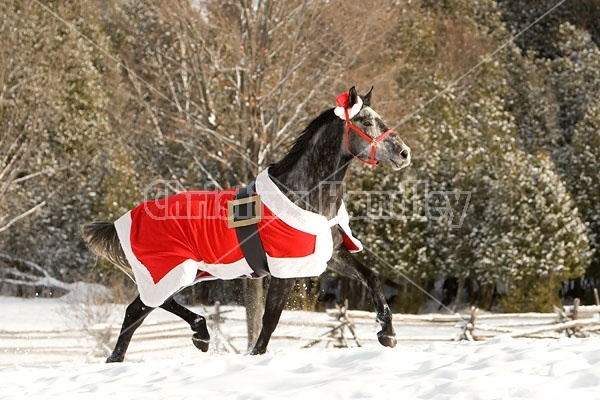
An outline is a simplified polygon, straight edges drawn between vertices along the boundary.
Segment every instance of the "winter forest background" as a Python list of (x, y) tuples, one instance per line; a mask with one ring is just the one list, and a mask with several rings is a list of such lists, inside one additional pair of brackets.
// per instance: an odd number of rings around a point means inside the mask
[[(63, 1), (3, 0), (0, 6), (0, 294), (24, 296), (60, 295), (67, 283), (81, 280), (105, 284), (124, 302), (133, 297), (133, 285), (127, 278), (87, 252), (78, 232), (82, 223), (94, 220), (113, 220), (144, 199), (146, 193), (233, 186), (246, 182), (260, 170), (283, 155), (308, 121), (333, 104), (336, 95), (356, 84), (362, 94), (374, 85), (373, 106), (413, 149), (413, 165), (399, 173), (356, 165), (351, 169), (348, 191), (396, 192), (393, 203), (401, 217), (386, 218), (385, 200), (349, 199), (349, 212), (358, 217), (352, 227), (368, 249), (359, 256), (380, 272), (395, 311), (417, 312), (427, 298), (403, 276), (429, 290), (446, 277), (470, 304), (502, 311), (547, 311), (559, 303), (563, 282), (574, 278), (582, 290), (600, 284), (600, 0), (431, 1), (427, 0), (361, 1), (290, 0), (162, 1), (106, 0)], [(352, 307), (371, 308), (365, 289), (350, 281), (328, 275), (299, 282), (291, 306), (307, 309), (322, 307), (329, 291), (349, 300)], [(189, 301), (242, 301), (239, 282), (208, 282), (183, 292)], [(424, 211), (441, 206), (430, 193), (444, 191), (470, 192), (470, 202), (462, 224), (456, 223), (464, 204), (459, 199), (434, 218)], [(561, 2), (559, 6), (524, 33), (516, 35)], [(584, 303), (593, 302), (589, 289), (581, 294)]]

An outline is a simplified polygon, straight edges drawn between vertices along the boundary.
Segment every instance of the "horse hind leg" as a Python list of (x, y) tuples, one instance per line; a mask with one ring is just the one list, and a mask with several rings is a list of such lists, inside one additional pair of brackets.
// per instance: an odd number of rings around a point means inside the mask
[(192, 337), (192, 342), (197, 348), (203, 352), (207, 352), (209, 347), (210, 337), (207, 327), (205, 318), (193, 312), (177, 302), (171, 297), (160, 306), (161, 308), (178, 316), (188, 323), (194, 333)]
[(141, 300), (139, 296), (127, 307), (124, 319), (118, 339), (112, 354), (106, 360), (107, 363), (118, 362), (122, 362), (130, 342), (135, 331), (139, 327), (150, 312), (154, 310), (154, 308), (146, 306)]

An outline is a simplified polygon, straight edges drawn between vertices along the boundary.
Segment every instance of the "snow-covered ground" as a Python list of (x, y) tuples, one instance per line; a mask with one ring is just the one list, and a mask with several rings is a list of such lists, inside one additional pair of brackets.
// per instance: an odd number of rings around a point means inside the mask
[[(263, 356), (251, 356), (212, 350), (203, 354), (193, 348), (184, 322), (169, 338), (142, 340), (143, 330), (137, 341), (135, 335), (124, 364), (105, 364), (89, 335), (80, 329), (82, 320), (93, 319), (71, 302), (59, 300), (0, 298), (0, 399), (68, 399), (72, 398), (153, 399), (358, 399), (600, 399), (600, 339), (513, 339), (503, 336), (484, 342), (400, 342), (395, 349), (382, 348), (374, 340), (363, 340), (363, 347), (341, 349), (319, 345), (305, 350), (296, 342), (272, 340), (269, 353)], [(326, 328), (281, 325), (278, 334), (319, 336)], [(325, 321), (323, 314), (286, 312), (283, 317), (286, 321)], [(122, 306), (115, 309), (94, 311), (111, 323), (118, 323), (124, 310)], [(221, 327), (226, 336), (244, 334), (244, 323), (228, 321)], [(146, 325), (160, 326), (174, 317), (158, 309), (148, 319)], [(374, 324), (362, 328), (359, 337), (373, 339), (378, 327)], [(422, 331), (423, 337), (435, 337), (440, 332)], [(230, 315), (243, 315), (241, 309), (229, 308)], [(238, 341), (234, 345), (243, 348), (243, 341)], [(30, 331), (25, 336), (13, 332)], [(32, 334), (37, 329), (45, 334)]]

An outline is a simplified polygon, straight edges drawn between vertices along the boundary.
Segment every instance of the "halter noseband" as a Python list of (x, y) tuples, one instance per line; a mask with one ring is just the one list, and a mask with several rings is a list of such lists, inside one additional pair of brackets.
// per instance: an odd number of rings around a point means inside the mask
[[(361, 162), (372, 166), (376, 166), (380, 164), (380, 162), (375, 160), (376, 152), (378, 146), (385, 138), (394, 133), (393, 129), (389, 129), (377, 137), (376, 138), (372, 138), (366, 134), (350, 121), (347, 107), (345, 110), (346, 124), (346, 133), (345, 137), (346, 145), (348, 151), (353, 157), (357, 159)], [(357, 133), (361, 138), (369, 143), (371, 147), (369, 159), (367, 160), (362, 158), (358, 155), (354, 154), (350, 149), (349, 141), (349, 135), (351, 130)]]

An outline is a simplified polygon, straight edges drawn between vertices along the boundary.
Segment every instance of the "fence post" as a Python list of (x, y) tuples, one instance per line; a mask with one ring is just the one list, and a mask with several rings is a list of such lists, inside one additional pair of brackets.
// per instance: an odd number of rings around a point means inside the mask
[(343, 311), (343, 316), (346, 322), (347, 322), (347, 326), (349, 330), (352, 335), (355, 342), (358, 347), (362, 347), (362, 344), (356, 333), (355, 327), (353, 322), (348, 315), (349, 307), (349, 303), (347, 298), (345, 301), (345, 305)]
[(474, 333), (475, 326), (476, 320), (476, 316), (477, 308), (474, 306), (472, 306), (471, 309), (470, 321), (469, 325), (470, 325), (469, 329), (470, 335), (470, 340), (475, 340)]
[(220, 324), (221, 320), (220, 313), (220, 307), (221, 303), (218, 301), (216, 301), (215, 304), (215, 312), (213, 316), (213, 320), (215, 325), (215, 329), (218, 330), (220, 330)]

